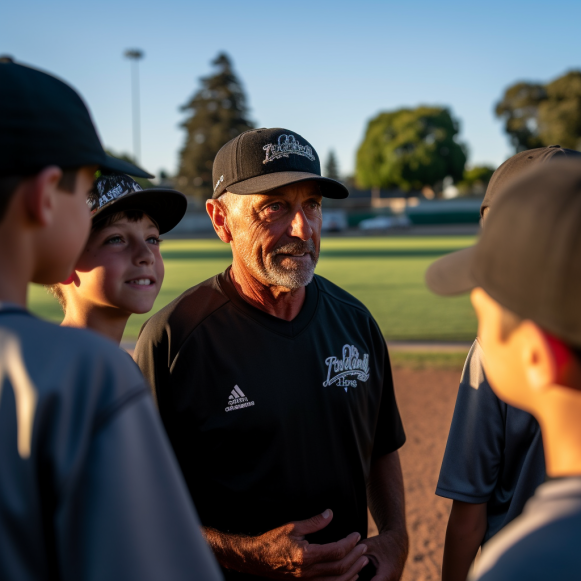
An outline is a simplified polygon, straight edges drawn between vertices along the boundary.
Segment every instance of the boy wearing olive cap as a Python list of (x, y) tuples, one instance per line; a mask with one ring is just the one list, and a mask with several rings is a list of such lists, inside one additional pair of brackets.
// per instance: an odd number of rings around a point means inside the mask
[[(545, 478), (545, 465), (540, 427), (532, 415), (500, 400), (492, 390), (483, 369), (482, 360), (485, 356), (480, 341), (476, 339), (465, 362), (445, 453), (435, 494), (453, 500), (446, 533), (442, 571), (442, 581), (464, 581), (480, 546), (485, 544), (505, 526), (521, 513), (526, 503)], [(531, 168), (560, 159), (575, 157), (581, 159), (579, 152), (554, 145), (520, 152), (508, 159), (496, 170), (489, 184), (481, 209), (483, 228), (487, 228), (488, 216), (496, 212), (497, 194), (511, 181)]]
[(544, 579), (578, 579), (580, 562), (578, 548), (581, 535), (581, 341), (581, 261), (581, 162), (572, 160), (559, 160), (536, 168), (504, 188), (476, 246), (444, 258), (430, 267), (427, 277), (428, 286), (436, 293), (448, 295), (472, 290), (471, 296), (479, 321), (479, 340), (486, 355), (484, 363), (489, 383), (502, 399), (533, 414), (541, 426), (549, 481), (539, 487), (522, 514), (486, 545), (471, 577), (475, 580)]
[(26, 309), (26, 293), (29, 282), (51, 285), (68, 277), (86, 241), (91, 221), (86, 200), (97, 168), (148, 176), (143, 170), (105, 155), (86, 107), (76, 92), (62, 81), (39, 71), (0, 57), (0, 235), (6, 243), (0, 246), (0, 521), (0, 578), (4, 580), (79, 579), (220, 579), (217, 568), (199, 532), (199, 524), (140, 372), (113, 343), (86, 331), (59, 327), (33, 317)]

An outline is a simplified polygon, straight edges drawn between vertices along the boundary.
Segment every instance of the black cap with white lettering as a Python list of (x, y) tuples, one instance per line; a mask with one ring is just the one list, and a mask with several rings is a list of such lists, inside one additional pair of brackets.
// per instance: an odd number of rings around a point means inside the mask
[(144, 212), (158, 225), (160, 234), (164, 234), (174, 228), (182, 220), (187, 208), (187, 200), (184, 194), (176, 190), (156, 188), (143, 189), (133, 179), (126, 175), (110, 174), (112, 175), (103, 175), (96, 180), (94, 186), (89, 195), (88, 202), (94, 224), (106, 217), (119, 212), (135, 210)]
[(213, 166), (213, 199), (217, 198), (226, 191), (241, 195), (264, 194), (284, 186), (312, 179), (319, 184), (322, 196), (337, 199), (347, 198), (349, 194), (347, 189), (341, 182), (321, 176), (321, 168), (319, 156), (311, 144), (298, 134), (290, 130), (279, 128), (263, 128), (244, 132), (224, 145), (217, 154)]

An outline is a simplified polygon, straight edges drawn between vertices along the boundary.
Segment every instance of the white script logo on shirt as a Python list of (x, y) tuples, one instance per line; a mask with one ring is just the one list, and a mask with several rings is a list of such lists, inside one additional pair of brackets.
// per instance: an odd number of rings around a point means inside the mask
[(342, 359), (333, 356), (326, 358), (325, 363), (328, 367), (327, 379), (322, 385), (326, 387), (336, 383), (338, 387), (342, 387), (347, 391), (348, 387), (357, 387), (357, 380), (366, 381), (369, 379), (369, 355), (365, 353), (361, 359), (356, 346), (345, 344), (342, 349)]

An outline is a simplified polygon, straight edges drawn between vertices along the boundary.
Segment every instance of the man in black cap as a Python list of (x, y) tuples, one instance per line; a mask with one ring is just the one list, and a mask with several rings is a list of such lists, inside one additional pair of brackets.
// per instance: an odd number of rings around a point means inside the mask
[(4, 580), (79, 579), (220, 579), (219, 569), (200, 533), (196, 515), (143, 379), (133, 363), (113, 343), (86, 331), (60, 327), (35, 318), (25, 309), (28, 283), (53, 284), (68, 277), (88, 237), (91, 219), (86, 199), (97, 169), (149, 176), (135, 166), (106, 156), (87, 110), (78, 94), (62, 81), (39, 71), (0, 57), (0, 232), (4, 243), (0, 247), (0, 541), (0, 578)]
[[(208, 540), (229, 579), (302, 577), (350, 580), (354, 577), (399, 580), (407, 553), (403, 487), (398, 450), (406, 441), (394, 395), (389, 358), (381, 330), (361, 302), (314, 272), (319, 254), (323, 196), (344, 199), (349, 193), (340, 182), (321, 177), (319, 156), (302, 136), (285, 129), (257, 129), (242, 134), (226, 144), (218, 153), (213, 166), (214, 195), (206, 206), (220, 240), (231, 245), (233, 260), (231, 268), (186, 292), (144, 324), (136, 349), (136, 360), (155, 390), (160, 412), (200, 516)], [(368, 502), (381, 534), (366, 540)]]
[(478, 336), (485, 354), (484, 366), (492, 387), (503, 400), (535, 415), (541, 427), (549, 480), (539, 487), (522, 514), (486, 544), (470, 579), (492, 581), (578, 579), (580, 570), (579, 545), (581, 534), (581, 341), (581, 260), (581, 161), (564, 159), (535, 167), (503, 188), (476, 246), (444, 258), (431, 266), (427, 282), (433, 291), (446, 296), (472, 290), (471, 298), (479, 320)]
[[(468, 355), (463, 371), (446, 449), (435, 494), (453, 500), (446, 535), (443, 559), (442, 581), (464, 581), (480, 546), (487, 542), (505, 526), (521, 513), (525, 504), (545, 478), (545, 465), (540, 427), (533, 416), (500, 400), (492, 390), (485, 375), (482, 362), (484, 356), (480, 342), (476, 339)], [(507, 184), (531, 168), (563, 158), (577, 157), (581, 159), (579, 152), (553, 145), (518, 153), (507, 160), (493, 174), (481, 207), (483, 227), (487, 227), (488, 215), (496, 212), (497, 195)], [(435, 275), (433, 271), (428, 270), (428, 279)]]

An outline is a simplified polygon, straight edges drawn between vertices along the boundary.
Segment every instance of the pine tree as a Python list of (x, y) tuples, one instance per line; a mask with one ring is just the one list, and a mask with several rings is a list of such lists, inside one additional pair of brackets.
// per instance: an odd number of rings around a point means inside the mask
[(334, 150), (330, 150), (325, 167), (325, 176), (329, 178), (334, 179), (339, 181), (340, 179), (337, 159)]
[(211, 64), (217, 69), (215, 73), (200, 80), (202, 86), (181, 110), (192, 114), (181, 124), (187, 131), (186, 143), (180, 153), (181, 158), (177, 184), (183, 192), (199, 199), (205, 199), (211, 197), (213, 191), (212, 180), (212, 166), (216, 154), (224, 144), (244, 131), (253, 128), (253, 124), (248, 118), (247, 100), (241, 83), (233, 71), (230, 58), (224, 53), (220, 53)]

